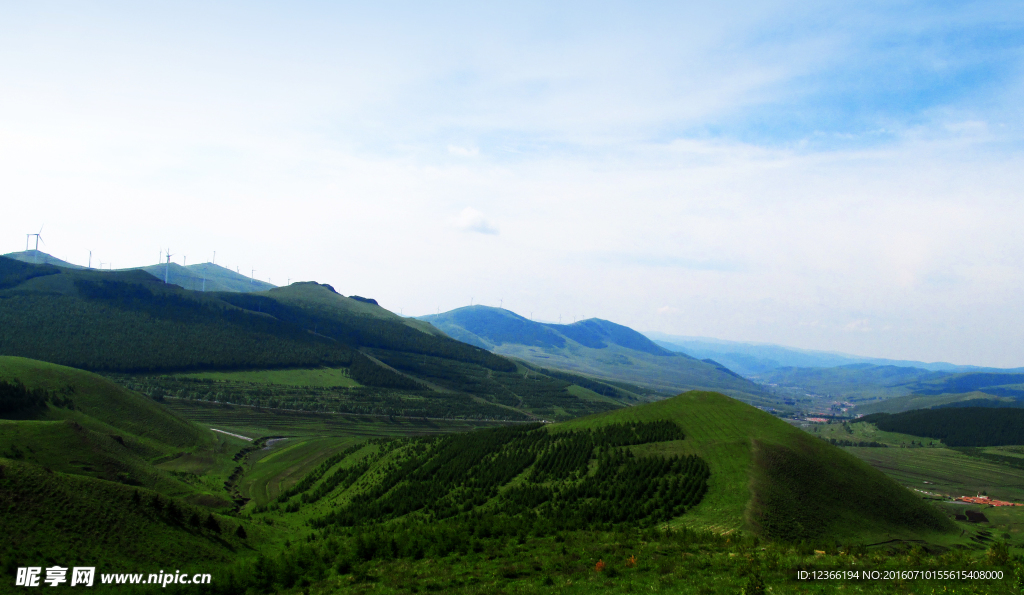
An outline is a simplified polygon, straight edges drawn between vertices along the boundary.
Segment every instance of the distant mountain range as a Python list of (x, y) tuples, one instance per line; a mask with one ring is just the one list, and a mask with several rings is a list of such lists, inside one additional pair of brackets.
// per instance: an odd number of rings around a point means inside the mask
[(540, 367), (578, 372), (612, 381), (622, 381), (673, 393), (694, 389), (717, 390), (746, 401), (764, 406), (777, 406), (760, 386), (740, 376), (713, 360), (703, 360), (670, 351), (630, 328), (604, 320), (593, 318), (570, 324), (556, 324), (535, 322), (505, 309), (483, 306), (469, 306), (440, 314), (420, 317), (453, 338), (499, 354), (523, 360)]
[[(201, 263), (185, 266), (174, 263), (156, 264), (143, 267), (134, 267), (115, 270), (120, 271), (142, 270), (159, 279), (189, 290), (213, 292), (222, 291), (249, 293), (269, 290), (277, 286), (267, 282), (253, 279), (224, 267), (211, 263)], [(2, 256), (23, 262), (35, 264), (47, 264), (70, 269), (84, 269), (88, 268), (67, 262), (41, 251), (29, 250), (27, 251), (10, 253)]]
[(1024, 367), (1009, 370), (936, 362), (928, 363), (919, 361), (864, 357), (840, 353), (800, 349), (770, 344), (760, 344), (728, 341), (710, 338), (677, 336), (656, 332), (648, 332), (644, 334), (661, 347), (701, 359), (712, 358), (740, 374), (752, 378), (780, 368), (794, 367), (809, 368), (844, 366), (852, 364), (866, 364), (917, 368), (928, 371), (957, 372), (988, 371), (1002, 371), (1024, 372)]

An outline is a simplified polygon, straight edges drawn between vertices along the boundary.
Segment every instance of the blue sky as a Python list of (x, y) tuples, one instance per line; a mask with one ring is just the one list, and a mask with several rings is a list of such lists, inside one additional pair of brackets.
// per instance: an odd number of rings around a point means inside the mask
[(88, 3), (38, 2), (0, 7), (0, 252), (21, 250), (21, 238), (45, 223), (46, 247), (55, 255), (84, 264), (89, 255), (118, 267), (152, 263), (163, 246), (195, 263), (212, 257), (275, 282), (312, 278), (412, 315), (474, 303), (497, 304), (546, 320), (599, 316), (643, 330), (773, 343), (875, 356), (1000, 366), (1023, 366), (1024, 254), (1018, 222), (1024, 220), (1021, 98), (1024, 94), (1024, 2), (930, 3), (541, 3), (499, 7), (468, 3)]

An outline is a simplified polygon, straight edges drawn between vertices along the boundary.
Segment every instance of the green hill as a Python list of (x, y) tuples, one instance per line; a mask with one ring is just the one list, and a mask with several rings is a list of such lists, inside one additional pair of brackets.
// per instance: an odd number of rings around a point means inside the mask
[[(119, 268), (115, 272), (142, 270), (163, 282), (166, 278), (168, 283), (190, 290), (213, 292), (220, 291), (245, 292), (264, 291), (275, 287), (273, 284), (248, 277), (240, 273), (212, 263), (201, 263), (185, 266), (174, 263), (165, 263), (139, 267)], [(40, 265), (47, 264), (62, 268), (83, 270), (87, 268), (70, 263), (41, 251), (29, 250), (22, 252), (9, 253), (2, 256), (25, 263)]]
[(666, 525), (728, 533), (740, 530), (784, 541), (813, 540), (869, 541), (896, 538), (941, 537), (953, 528), (946, 516), (878, 471), (850, 455), (755, 408), (718, 393), (692, 392), (662, 401), (545, 426), (524, 426), (442, 437), (394, 441), (366, 446), (335, 458), (279, 498), (280, 505), (303, 509), (312, 524), (326, 536), (346, 528), (373, 533), (379, 523), (390, 523), (388, 531), (411, 552), (425, 535), (448, 531), (490, 534), (531, 532), (540, 536), (563, 530), (608, 529), (621, 525), (641, 528)]
[[(100, 376), (72, 368), (16, 357), (0, 357), (0, 456), (36, 464), (52, 470), (104, 479), (174, 493), (187, 492), (186, 486), (152, 467), (151, 461), (173, 453), (214, 448), (216, 440), (210, 432), (180, 418), (146, 397), (128, 390)], [(19, 390), (39, 398), (34, 402), (16, 401)]]
[(273, 284), (246, 276), (240, 273), (212, 263), (200, 263), (186, 266), (182, 266), (174, 263), (165, 263), (146, 266), (138, 269), (147, 272), (163, 282), (166, 278), (167, 282), (189, 290), (211, 292), (225, 291), (230, 292), (249, 292), (264, 291), (274, 288)]
[(671, 419), (688, 437), (680, 444), (654, 450), (661, 453), (696, 454), (707, 461), (711, 472), (708, 494), (700, 506), (687, 515), (686, 524), (720, 530), (749, 529), (773, 538), (792, 539), (878, 535), (907, 535), (950, 530), (949, 520), (914, 495), (860, 460), (762, 411), (716, 393), (691, 392), (664, 401), (565, 422), (552, 429), (593, 428), (612, 423), (643, 422)]
[(783, 407), (771, 399), (759, 386), (711, 360), (703, 361), (662, 348), (643, 335), (624, 326), (600, 319), (589, 319), (566, 325), (534, 322), (507, 310), (483, 306), (471, 306), (440, 314), (421, 317), (453, 338), (545, 368), (578, 372), (606, 380), (626, 382), (674, 394), (684, 390), (698, 389), (719, 391), (764, 407)]
[[(250, 544), (260, 544), (260, 529), (238, 519), (215, 516), (219, 531), (190, 523), (193, 515), (204, 521), (212, 515), (209, 510), (168, 498), (150, 490), (92, 478), (55, 472), (36, 465), (0, 457), (0, 506), (5, 511), (0, 517), (0, 532), (4, 537), (0, 546), (0, 559), (5, 560), (3, 583), (12, 584), (14, 566), (95, 566), (99, 572), (157, 572), (162, 568), (210, 572), (211, 565), (236, 560), (238, 554), (251, 550)], [(244, 540), (235, 534), (239, 525), (244, 525), (248, 536)]]
[[(0, 508), (0, 533), (6, 537), (0, 545), (1, 559), (104, 566), (108, 571), (145, 563), (188, 565), (229, 561), (245, 540), (193, 525), (192, 517), (207, 519), (213, 511), (231, 508), (231, 496), (216, 473), (205, 483), (159, 469), (158, 462), (183, 456), (221, 457), (230, 463), (231, 440), (184, 420), (149, 399), (92, 373), (18, 357), (0, 357)], [(238, 521), (228, 521), (224, 526), (236, 527)]]
[[(75, 270), (0, 258), (0, 355), (20, 356), (98, 372), (151, 376), (203, 371), (331, 368), (352, 380), (352, 390), (336, 391), (315, 400), (293, 393), (286, 402), (254, 386), (230, 402), (265, 405), (273, 399), (281, 407), (321, 411), (494, 419), (564, 418), (622, 406), (617, 397), (594, 393), (590, 387), (574, 387), (574, 381), (548, 377), (481, 348), (456, 341), (423, 322), (397, 316), (369, 300), (342, 296), (329, 286), (309, 282), (253, 293), (191, 291), (163, 282), (142, 271)], [(226, 393), (174, 381), (150, 379), (144, 385), (175, 394), (213, 400)], [(263, 395), (254, 404), (253, 393)]]
[(25, 250), (27, 251), (10, 253), (3, 255), (4, 257), (27, 263), (44, 265), (42, 264), (47, 264), (64, 268), (81, 269), (85, 269), (82, 266), (73, 264), (38, 250)]
[(854, 410), (855, 414), (864, 415), (883, 412), (888, 413), (898, 413), (911, 410), (950, 406), (960, 407), (983, 406), (1015, 407), (1024, 406), (1024, 401), (1019, 400), (1008, 397), (998, 397), (982, 392), (975, 391), (964, 393), (925, 395), (913, 394), (860, 404)]

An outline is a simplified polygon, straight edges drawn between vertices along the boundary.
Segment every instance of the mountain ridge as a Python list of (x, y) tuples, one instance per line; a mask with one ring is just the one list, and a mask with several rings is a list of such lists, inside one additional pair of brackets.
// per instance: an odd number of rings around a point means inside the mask
[(584, 374), (607, 380), (617, 380), (677, 393), (695, 389), (716, 390), (767, 407), (776, 406), (759, 386), (727, 369), (718, 361), (708, 362), (664, 349), (640, 333), (622, 325), (596, 318), (587, 319), (568, 325), (536, 322), (505, 309), (479, 305), (460, 308), (448, 312), (420, 317), (455, 339), (478, 346), (498, 354), (519, 359), (538, 366)]

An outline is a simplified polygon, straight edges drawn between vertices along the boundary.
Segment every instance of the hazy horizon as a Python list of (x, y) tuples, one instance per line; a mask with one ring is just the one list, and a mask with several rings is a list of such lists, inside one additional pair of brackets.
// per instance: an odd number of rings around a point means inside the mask
[(289, 278), (329, 283), (343, 294), (369, 296), (395, 312), (420, 316), (480, 302), (548, 320), (598, 317), (643, 330), (895, 359), (1000, 367), (1023, 366), (1024, 290), (1022, 114), (1024, 13), (1012, 2), (835, 4), (742, 2), (723, 5), (537, 3), (503, 7), (450, 3), (365, 5), (300, 2), (279, 5), (180, 3), (163, 6), (54, 2), (0, 8), (0, 253), (22, 251), (25, 237), (45, 224), (40, 250), (77, 264), (113, 261), (115, 269), (155, 264), (160, 250), (170, 248), (177, 264), (211, 260), (281, 286)]

